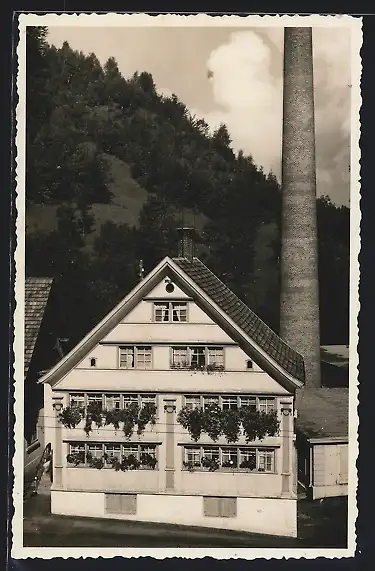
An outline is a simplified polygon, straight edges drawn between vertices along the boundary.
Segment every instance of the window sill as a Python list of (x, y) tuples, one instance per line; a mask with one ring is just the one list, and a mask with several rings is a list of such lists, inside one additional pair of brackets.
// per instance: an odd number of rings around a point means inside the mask
[(28, 445), (28, 446), (26, 450), (27, 454), (30, 454), (36, 450), (41, 447), (39, 440), (37, 440)]

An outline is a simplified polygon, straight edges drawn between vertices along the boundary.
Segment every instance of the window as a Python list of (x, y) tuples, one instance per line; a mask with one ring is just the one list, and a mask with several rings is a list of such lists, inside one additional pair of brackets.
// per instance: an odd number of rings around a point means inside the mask
[(71, 394), (69, 395), (70, 405), (72, 407), (74, 406), (80, 408), (84, 408), (85, 406), (85, 394), (83, 393), (77, 393), (75, 394)]
[(120, 350), (120, 367), (129, 368), (134, 368), (135, 361), (134, 360), (134, 347), (121, 347)]
[(256, 397), (247, 396), (243, 397), (241, 395), (240, 400), (240, 406), (243, 407), (249, 407), (254, 410), (256, 410), (257, 406)]
[(137, 346), (135, 347), (120, 347), (120, 358), (119, 363), (121, 368), (125, 368), (129, 369), (133, 368), (144, 369), (152, 369), (152, 350), (151, 346)]
[(136, 347), (136, 367), (142, 369), (151, 369), (152, 365), (152, 348), (149, 346), (144, 346), (140, 347)]
[(201, 406), (201, 400), (200, 396), (186, 396), (185, 399), (185, 406), (190, 409), (200, 408)]
[(109, 395), (105, 395), (105, 405), (106, 409), (110, 410), (117, 409), (121, 409), (121, 395), (119, 394), (107, 394)]
[(221, 402), (222, 400), (222, 408), (225, 410), (237, 410), (238, 408), (238, 400), (236, 396), (232, 396), (234, 397), (222, 397)]
[(192, 448), (185, 448), (185, 464), (196, 466), (200, 466), (201, 464), (201, 448), (199, 447), (196, 447)]
[(220, 446), (184, 446), (184, 468), (189, 469), (194, 468), (204, 470), (210, 469), (212, 461), (216, 462), (218, 470), (226, 471), (231, 470), (253, 472), (260, 472), (275, 473), (275, 449), (271, 448), (252, 447)]
[(197, 347), (191, 347), (190, 350), (190, 363), (192, 367), (201, 368), (203, 368), (206, 364), (206, 352), (205, 347), (201, 347), (199, 346)]
[(256, 468), (256, 449), (247, 448), (241, 449), (240, 450), (240, 462), (239, 467), (242, 468), (247, 468), (253, 470), (257, 469)]
[(173, 347), (172, 350), (172, 366), (177, 367), (187, 367), (189, 364), (187, 349), (187, 347)]
[(98, 393), (90, 393), (92, 394), (88, 394), (88, 404), (93, 403), (98, 403), (102, 405), (103, 399), (103, 395)]
[(138, 460), (138, 445), (123, 445), (122, 448), (122, 453), (124, 457), (135, 456)]
[(96, 365), (96, 358), (91, 358), (90, 361), (90, 365), (91, 367), (95, 367)]
[(73, 443), (69, 443), (69, 453), (71, 454), (79, 452), (85, 452), (85, 444), (83, 443), (77, 443), (71, 442)]
[(93, 444), (89, 443), (87, 449), (88, 453), (93, 457), (91, 458), (98, 458), (98, 459), (102, 458), (103, 454), (103, 444)]
[(221, 406), (220, 405), (220, 403), (219, 396), (204, 396), (203, 399), (204, 406), (213, 405)]
[(126, 458), (132, 456), (140, 463), (135, 466), (136, 469), (155, 469), (157, 462), (157, 448), (155, 444), (142, 444), (132, 443), (123, 445), (117, 442), (101, 443), (97, 443), (71, 442), (68, 448), (69, 454), (81, 453), (82, 456), (77, 464), (67, 458), (67, 466), (78, 465), (82, 465), (88, 467), (92, 467), (92, 461), (101, 459), (105, 460), (105, 466), (109, 468), (113, 466), (113, 459), (116, 458), (120, 464)]
[(148, 403), (151, 403), (156, 405), (156, 395), (146, 394), (145, 395), (141, 395), (140, 400), (141, 398), (141, 406), (143, 406)]
[(142, 455), (149, 455), (155, 458), (156, 456), (156, 446), (154, 445), (140, 445), (140, 456), (142, 459)]
[(169, 303), (155, 303), (154, 306), (154, 320), (157, 322), (169, 322)]
[(258, 449), (257, 458), (257, 467), (258, 471), (263, 472), (274, 472), (274, 465), (275, 451), (272, 449)]
[(223, 448), (222, 450), (222, 454), (221, 463), (223, 467), (229, 467), (236, 468), (238, 464), (237, 452), (237, 448)]
[(128, 395), (124, 395), (123, 398), (124, 408), (126, 408), (133, 403), (138, 404), (139, 400), (138, 395), (136, 394), (126, 394)]
[(176, 346), (172, 348), (172, 359), (171, 366), (175, 368), (182, 368), (187, 367), (195, 369), (203, 369), (209, 365), (213, 368), (217, 367), (223, 370), (224, 366), (224, 347), (193, 346), (188, 347), (184, 346)]
[(247, 369), (251, 369), (253, 368), (253, 364), (252, 360), (248, 359), (250, 360), (247, 360)]
[(237, 513), (237, 498), (221, 497), (203, 497), (204, 516), (209, 517), (236, 517)]
[(105, 509), (106, 513), (115, 513), (120, 514), (135, 515), (137, 511), (137, 494), (119, 494), (105, 493)]
[(259, 411), (262, 412), (269, 413), (274, 411), (275, 409), (275, 399), (273, 398), (265, 398), (261, 397), (263, 398), (259, 398)]
[(208, 364), (212, 365), (216, 365), (218, 367), (223, 367), (224, 363), (224, 351), (223, 347), (209, 347), (208, 350)]
[(156, 394), (137, 394), (101, 393), (76, 393), (69, 395), (70, 406), (78, 406), (84, 410), (86, 401), (89, 404), (95, 402), (103, 405), (105, 410), (119, 410), (125, 408), (134, 402), (141, 407), (148, 403), (152, 403), (156, 405)]
[(172, 321), (175, 322), (186, 322), (187, 320), (187, 304), (185, 303), (172, 303)]
[(154, 304), (154, 322), (187, 322), (187, 303), (179, 302), (159, 302)]
[[(203, 395), (203, 406), (207, 406), (211, 404), (215, 404), (225, 410), (235, 410), (241, 407), (247, 407), (254, 411), (264, 412), (269, 414), (276, 411), (276, 399), (273, 397), (258, 397), (250, 395), (243, 395), (239, 396), (235, 395), (224, 395), (213, 394), (209, 395)], [(202, 398), (200, 395), (185, 395), (185, 404), (191, 408), (195, 408), (197, 406), (201, 406)]]
[(121, 461), (121, 445), (119, 444), (105, 444), (104, 447), (104, 451), (107, 456), (106, 463), (107, 466), (112, 466), (111, 461), (112, 460), (116, 458), (120, 463)]
[(206, 459), (213, 460), (217, 460), (215, 461), (219, 462), (219, 453), (220, 455), (219, 447), (203, 447), (203, 457)]

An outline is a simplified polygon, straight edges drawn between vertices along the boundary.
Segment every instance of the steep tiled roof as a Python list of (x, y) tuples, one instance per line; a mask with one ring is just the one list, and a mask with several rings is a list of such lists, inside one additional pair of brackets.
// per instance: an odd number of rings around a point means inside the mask
[(348, 437), (348, 429), (349, 393), (347, 388), (334, 388), (318, 387), (316, 388), (305, 388), (297, 391), (296, 398), (297, 417), (296, 422), (296, 429), (308, 437)]
[(47, 303), (50, 294), (53, 278), (31, 277), (26, 279), (25, 284), (25, 336), (24, 359), (24, 374), (27, 375), (35, 346)]
[(299, 380), (304, 381), (305, 375), (303, 357), (291, 348), (250, 309), (214, 274), (196, 257), (191, 261), (184, 258), (176, 258), (173, 260), (222, 310), (277, 363), (288, 373)]

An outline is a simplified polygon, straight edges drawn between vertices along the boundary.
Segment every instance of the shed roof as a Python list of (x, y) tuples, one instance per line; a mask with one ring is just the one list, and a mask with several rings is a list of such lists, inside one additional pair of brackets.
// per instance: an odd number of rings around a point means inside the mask
[(213, 273), (196, 257), (191, 262), (185, 258), (176, 258), (173, 260), (246, 334), (250, 337), (275, 361), (288, 373), (301, 381), (305, 379), (304, 361), (302, 356), (290, 347), (269, 327), (244, 303)]
[(53, 278), (37, 277), (30, 277), (25, 280), (25, 342), (24, 351), (24, 375), (27, 375), (39, 333), (45, 311), (53, 282)]
[(328, 345), (326, 346), (321, 346), (321, 361), (337, 367), (343, 368), (347, 368), (349, 365), (349, 345)]
[(349, 392), (347, 388), (330, 388), (324, 387), (310, 388), (306, 387), (297, 391), (296, 398), (297, 417), (296, 424), (297, 433), (298, 431), (308, 438), (329, 437), (348, 437)]

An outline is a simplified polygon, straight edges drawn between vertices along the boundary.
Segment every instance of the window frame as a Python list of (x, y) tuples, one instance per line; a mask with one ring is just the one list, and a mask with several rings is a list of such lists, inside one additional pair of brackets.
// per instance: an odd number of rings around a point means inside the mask
[[(118, 368), (126, 370), (153, 370), (153, 346), (149, 344), (140, 344), (134, 345), (126, 344), (122, 344), (118, 346)], [(132, 350), (133, 360), (133, 366), (122, 365), (121, 351), (131, 349)], [(138, 358), (138, 354), (142, 351), (148, 349), (150, 356), (149, 367), (140, 366), (140, 362)], [(149, 361), (144, 360), (144, 363)]]
[(255, 402), (255, 410), (261, 412), (260, 403), (261, 400), (267, 400), (271, 406), (271, 410), (270, 411), (277, 412), (278, 404), (276, 396), (262, 396), (247, 394), (239, 394), (241, 395), (231, 394), (205, 393), (199, 394), (185, 393), (183, 396), (183, 405), (188, 406), (187, 399), (200, 398), (200, 407), (204, 409), (205, 406), (212, 403), (206, 401), (210, 400), (215, 401), (222, 410), (224, 409), (224, 399), (237, 399), (237, 409), (229, 409), (232, 410), (237, 410), (244, 406), (250, 406), (248, 405), (243, 405), (242, 401), (246, 399), (249, 401), (251, 400)]
[[(218, 365), (218, 370), (225, 371), (225, 348), (224, 346), (208, 344), (205, 345), (197, 343), (188, 345), (184, 344), (175, 344), (171, 346), (170, 365), (170, 369), (187, 369), (206, 370), (209, 366), (215, 364), (210, 361), (210, 350), (220, 350), (222, 353), (222, 363)], [(182, 351), (186, 350), (186, 364), (181, 365), (177, 362), (174, 361), (174, 352)], [(198, 355), (203, 355), (205, 363), (200, 365)], [(197, 364), (196, 367), (193, 367), (193, 359), (196, 351), (197, 358), (196, 360)]]
[[(162, 300), (153, 302), (153, 322), (158, 324), (167, 323), (171, 324), (185, 323), (189, 323), (189, 303), (182, 300), (181, 301), (177, 300), (169, 301)], [(156, 317), (158, 309), (160, 312), (163, 306), (167, 311), (168, 319), (157, 319)], [(185, 320), (181, 319), (174, 320), (174, 311), (176, 311), (176, 306), (180, 306), (179, 316), (182, 313), (184, 313), (186, 318)]]
[[(136, 469), (143, 470), (158, 470), (159, 458), (158, 449), (159, 443), (149, 442), (133, 442), (127, 443), (110, 441), (112, 442), (94, 442), (72, 441), (67, 441), (69, 455), (75, 452), (84, 451), (85, 462), (77, 466), (73, 465), (66, 461), (66, 468), (77, 468), (96, 469), (89, 465), (87, 459), (87, 453), (90, 452), (93, 458), (103, 458), (104, 462), (104, 468), (112, 468), (111, 464), (105, 459), (104, 455), (108, 454), (107, 449), (120, 447), (119, 461), (122, 462), (123, 458), (133, 455), (140, 461), (141, 455), (145, 453), (150, 454), (156, 459), (156, 465), (154, 469), (149, 466), (141, 465)], [(126, 449), (128, 449), (129, 453), (125, 453)], [(153, 454), (149, 451), (153, 449)], [(98, 453), (93, 453), (93, 450)]]
[[(219, 468), (214, 472), (229, 472), (259, 474), (266, 474), (277, 475), (277, 470), (276, 461), (277, 457), (276, 452), (279, 447), (273, 447), (234, 445), (189, 445), (182, 445), (182, 471), (189, 471), (189, 467), (185, 465), (189, 462), (188, 458), (189, 452), (194, 450), (197, 458), (197, 451), (200, 450), (200, 463), (203, 458), (218, 460)], [(240, 466), (244, 458), (246, 452), (248, 458), (255, 455), (255, 468), (252, 470)], [(264, 454), (268, 454), (271, 460), (271, 469), (267, 470), (258, 469), (261, 463), (260, 459)], [(230, 453), (232, 457), (236, 456), (233, 466), (223, 466), (223, 463), (230, 462)], [(206, 472), (210, 470), (200, 465), (195, 465), (194, 470)], [(227, 461), (227, 455), (229, 455), (229, 459)]]
[[(90, 402), (101, 402), (102, 404), (103, 410), (123, 410), (127, 402), (134, 402), (140, 407), (149, 402), (153, 402), (158, 410), (158, 402), (157, 393), (133, 393), (123, 392), (119, 393), (107, 392), (100, 393), (97, 391), (79, 393), (68, 393), (68, 398), (69, 406), (72, 406), (72, 396), (82, 395), (83, 397), (79, 406), (86, 414), (87, 406)], [(108, 398), (112, 396), (119, 397), (120, 408), (110, 409), (107, 405)], [(98, 397), (97, 399), (89, 398), (95, 395)]]

